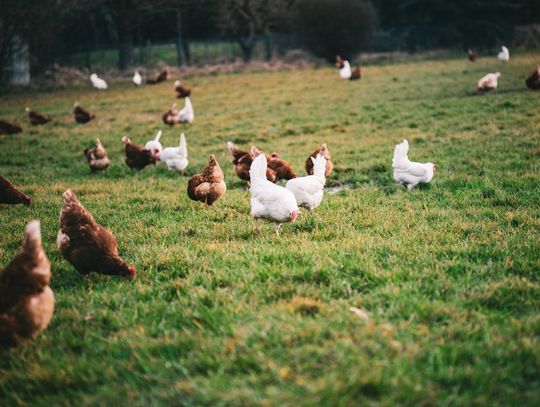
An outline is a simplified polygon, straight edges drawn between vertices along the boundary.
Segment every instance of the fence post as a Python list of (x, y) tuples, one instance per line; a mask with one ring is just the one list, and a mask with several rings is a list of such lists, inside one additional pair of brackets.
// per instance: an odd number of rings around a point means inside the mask
[(182, 37), (182, 17), (180, 7), (176, 11), (176, 26), (177, 30), (176, 43), (177, 65), (184, 67), (186, 64), (186, 57), (185, 55)]

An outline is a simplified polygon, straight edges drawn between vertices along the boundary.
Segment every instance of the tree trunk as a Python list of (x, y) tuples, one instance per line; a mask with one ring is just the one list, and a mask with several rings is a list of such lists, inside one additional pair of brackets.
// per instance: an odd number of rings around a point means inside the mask
[(133, 57), (133, 42), (132, 29), (128, 22), (124, 22), (120, 24), (119, 23), (117, 28), (118, 32), (118, 66), (121, 71), (125, 71), (132, 65)]
[(252, 36), (248, 38), (237, 38), (237, 40), (241, 49), (242, 53), (243, 61), (248, 64), (251, 60), (253, 56), (253, 52), (256, 42), (254, 36)]
[(183, 43), (182, 24), (182, 19), (181, 10), (177, 8), (176, 15), (176, 25), (177, 31), (176, 42), (177, 62), (177, 66), (182, 66), (182, 67), (186, 65), (186, 61), (185, 48)]

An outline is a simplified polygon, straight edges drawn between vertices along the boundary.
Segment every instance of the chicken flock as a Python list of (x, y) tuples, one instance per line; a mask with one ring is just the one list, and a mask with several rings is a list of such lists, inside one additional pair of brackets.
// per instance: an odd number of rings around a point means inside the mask
[[(328, 145), (323, 143), (306, 157), (305, 164), (306, 176), (300, 176), (277, 152), (267, 153), (254, 146), (244, 150), (229, 140), (226, 145), (236, 175), (249, 185), (251, 216), (255, 222), (255, 234), (260, 234), (260, 220), (265, 219), (274, 223), (277, 237), (283, 223), (295, 221), (301, 214), (300, 209), (315, 210), (323, 201), (326, 178), (332, 175), (333, 164)], [(51, 277), (51, 265), (41, 245), (40, 221), (34, 220), (27, 224), (20, 249), (9, 264), (0, 271), (0, 346), (14, 346), (32, 338), (47, 327), (53, 315), (55, 300), (49, 285)], [(63, 193), (63, 204), (60, 213), (57, 243), (60, 253), (80, 274), (87, 275), (93, 272), (130, 279), (136, 276), (135, 267), (126, 263), (120, 255), (116, 239), (109, 230), (95, 221), (93, 216), (80, 202), (73, 191), (69, 189)], [(127, 136), (122, 137), (126, 166), (139, 172), (148, 166), (162, 163), (170, 170), (175, 170), (184, 175), (189, 165), (186, 133), (181, 132), (177, 145), (164, 148), (161, 142), (162, 131), (158, 131), (144, 146), (135, 143)], [(210, 207), (226, 194), (227, 188), (223, 171), (213, 153), (201, 172), (189, 178), (187, 185), (187, 197)], [(422, 163), (409, 160), (409, 141), (405, 139), (395, 146), (392, 161), (393, 179), (409, 191), (422, 183), (430, 183), (438, 166), (432, 162)], [(184, 99), (184, 107), (179, 110), (174, 103), (162, 116), (163, 123), (170, 126), (181, 124), (191, 125), (195, 117), (191, 98), (193, 90), (177, 79), (173, 87), (175, 98)], [(31, 205), (33, 200), (5, 177), (0, 176), (0, 204), (14, 205), (18, 204)], [(91, 172), (105, 171), (112, 162), (98, 137), (92, 147), (83, 150)], [(340, 79), (357, 80), (363, 77), (362, 67), (351, 68), (350, 62), (337, 55), (336, 62)], [(478, 81), (477, 90), (483, 92), (497, 89), (500, 72), (487, 74)], [(95, 119), (96, 115), (88, 111), (77, 102), (73, 105), (73, 117), (78, 124), (86, 124)], [(26, 112), (32, 126), (45, 125), (52, 121), (51, 117), (27, 107)], [(0, 134), (17, 134), (23, 129), (16, 124), (0, 120)], [(527, 87), (534, 90), (540, 89), (540, 64), (526, 82)], [(166, 68), (154, 78), (148, 78), (145, 83), (153, 85), (168, 81), (171, 75)], [(93, 87), (101, 91), (109, 89), (106, 81), (94, 73), (89, 77)], [(510, 58), (508, 49), (503, 47), (497, 58), (506, 64)], [(136, 70), (131, 80), (134, 86), (142, 86), (143, 78)], [(468, 57), (471, 62), (477, 61), (478, 54), (469, 49)]]

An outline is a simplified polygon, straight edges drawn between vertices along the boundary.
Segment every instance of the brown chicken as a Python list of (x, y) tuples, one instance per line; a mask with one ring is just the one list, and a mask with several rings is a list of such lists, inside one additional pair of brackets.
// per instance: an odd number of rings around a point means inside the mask
[(126, 157), (125, 162), (128, 166), (133, 169), (140, 170), (144, 169), (148, 165), (156, 163), (156, 159), (150, 151), (145, 149), (141, 146), (132, 143), (130, 139), (124, 136), (122, 140), (125, 146), (125, 153)]
[(0, 204), (9, 204), (14, 205), (19, 204), (32, 205), (32, 198), (25, 194), (14, 186), (6, 177), (0, 176)]
[(468, 51), (468, 57), (469, 61), (474, 62), (476, 61), (477, 57), (477, 53), (472, 51), (470, 48)]
[[(242, 150), (238, 148), (230, 141), (226, 143), (228, 149), (232, 155), (232, 162), (234, 166), (235, 171), (239, 178), (246, 181), (250, 181), (250, 175), (249, 171), (253, 160), (250, 153), (246, 151)], [(276, 174), (274, 170), (268, 167), (266, 174), (268, 180), (272, 182), (276, 182)]]
[(316, 158), (319, 153), (327, 160), (326, 165), (325, 176), (327, 177), (331, 174), (333, 167), (331, 160), (331, 155), (325, 142), (320, 147), (315, 150), (305, 161), (305, 168), (308, 175), (313, 175), (313, 162), (310, 158)]
[(183, 85), (182, 84), (178, 79), (174, 84), (174, 90), (176, 94), (176, 98), (183, 98), (188, 97), (190, 96), (192, 92), (191, 88), (188, 87)]
[(16, 134), (22, 132), (22, 128), (19, 126), (15, 124), (2, 120), (0, 120), (0, 135), (4, 134), (7, 135)]
[(168, 80), (170, 76), (170, 72), (168, 68), (167, 68), (161, 72), (155, 79), (147, 79), (147, 84), (157, 84)]
[(51, 275), (49, 261), (42, 247), (39, 221), (35, 220), (28, 223), (25, 230), (24, 239), (20, 249), (12, 260), (0, 273), (0, 345), (10, 347), (14, 346), (32, 338), (45, 329), (48, 325), (52, 317), (54, 309), (54, 295), (49, 286)]
[(351, 71), (351, 75), (349, 79), (350, 80), (357, 80), (361, 79), (362, 75), (362, 69), (360, 66), (356, 66), (358, 67), (352, 70)]
[(341, 56), (340, 55), (336, 55), (336, 66), (337, 68), (341, 69), (345, 66), (344, 65), (345, 60), (341, 58)]
[(226, 185), (224, 181), (224, 177), (223, 172), (220, 167), (213, 154), (209, 157), (209, 161), (202, 173), (195, 175), (189, 179), (187, 192), (190, 199), (202, 202), (207, 205), (211, 205), (225, 194), (226, 190)]
[(265, 154), (267, 161), (267, 166), (275, 172), (276, 176), (276, 181), (283, 179), (288, 180), (294, 178), (296, 178), (296, 174), (289, 163), (281, 159), (278, 153), (272, 153), (272, 155), (269, 155), (259, 150), (253, 146), (251, 149), (251, 157), (253, 161), (257, 156), (261, 154)]
[(26, 107), (25, 111), (28, 113), (28, 117), (32, 125), (43, 125), (51, 121), (51, 120), (47, 115), (32, 111), (29, 107)]
[(534, 90), (540, 90), (540, 65), (538, 65), (536, 70), (532, 73), (530, 77), (526, 79), (526, 84), (529, 89)]
[(162, 115), (162, 119), (164, 123), (170, 126), (174, 126), (174, 125), (179, 123), (178, 114), (179, 112), (177, 108), (176, 104), (177, 103), (173, 104), (169, 110)]
[(135, 268), (128, 264), (119, 256), (117, 243), (110, 231), (95, 222), (92, 215), (82, 205), (71, 190), (63, 192), (64, 204), (60, 214), (60, 229), (57, 236), (57, 243), (64, 258), (75, 267), (79, 273), (86, 275), (93, 272), (109, 275), (116, 275), (132, 279), (135, 275)]
[(92, 120), (95, 119), (95, 115), (87, 111), (80, 106), (79, 101), (74, 104), (73, 112), (75, 120), (76, 121), (81, 124), (83, 124), (87, 123)]
[(87, 160), (89, 165), (92, 172), (105, 170), (110, 164), (110, 160), (105, 149), (102, 144), (99, 138), (96, 139), (95, 147), (91, 149), (88, 148), (84, 150), (84, 154)]

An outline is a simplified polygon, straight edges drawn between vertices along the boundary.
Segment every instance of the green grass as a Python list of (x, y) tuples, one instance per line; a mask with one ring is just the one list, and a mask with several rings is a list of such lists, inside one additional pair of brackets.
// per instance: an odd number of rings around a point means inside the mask
[[(163, 126), (159, 116), (173, 103), (172, 83), (136, 89), (127, 83), (112, 83), (109, 91), (101, 93), (86, 87), (30, 94), (14, 94), (0, 99), (0, 117), (24, 123), (24, 134), (0, 137), (0, 171), (34, 197), (34, 206), (0, 207), (0, 264), (6, 264), (18, 248), (25, 223), (34, 218), (41, 219), (44, 246), (52, 264), (56, 309), (50, 328), (26, 346), (0, 353), (0, 405), (396, 405), (427, 406), (436, 405), (535, 406), (540, 398), (540, 108), (540, 94), (526, 90), (523, 81), (537, 63), (539, 55), (522, 55), (503, 65), (488, 57), (473, 64), (455, 59), (365, 68), (365, 78), (355, 83), (340, 81), (334, 69), (191, 77), (196, 120), (186, 131), (190, 156), (189, 176), (199, 171), (213, 152), (225, 171), (228, 193), (214, 207), (206, 208), (186, 196), (187, 179), (156, 165), (137, 174), (125, 166), (120, 138), (125, 135), (142, 144)], [(257, 238), (249, 212), (249, 193), (235, 175), (224, 143), (229, 139), (246, 148), (253, 144), (267, 151), (277, 151), (301, 173), (306, 155), (323, 142), (328, 142), (336, 168), (327, 185), (349, 184), (354, 188), (326, 196), (319, 208), (282, 227), (280, 240), (268, 223)], [(123, 258), (137, 267), (138, 274), (133, 282), (96, 275), (83, 279), (60, 255), (55, 244), (62, 191), (71, 187), (97, 220), (116, 235)], [(390, 164), (394, 145), (406, 136), (411, 141), (411, 159), (436, 162), (439, 168), (432, 183), (409, 193), (392, 181)], [(81, 152), (99, 135), (113, 161), (105, 173), (91, 175)], [(501, 70), (500, 90), (483, 96), (475, 95), (476, 81), (486, 73)], [(82, 127), (73, 121), (69, 112), (75, 100), (97, 114), (97, 120)], [(25, 105), (51, 115), (56, 122), (34, 129), (25, 123)], [(164, 146), (176, 144), (181, 129), (164, 129)], [(367, 323), (348, 311), (350, 306), (360, 307), (371, 315)]]

